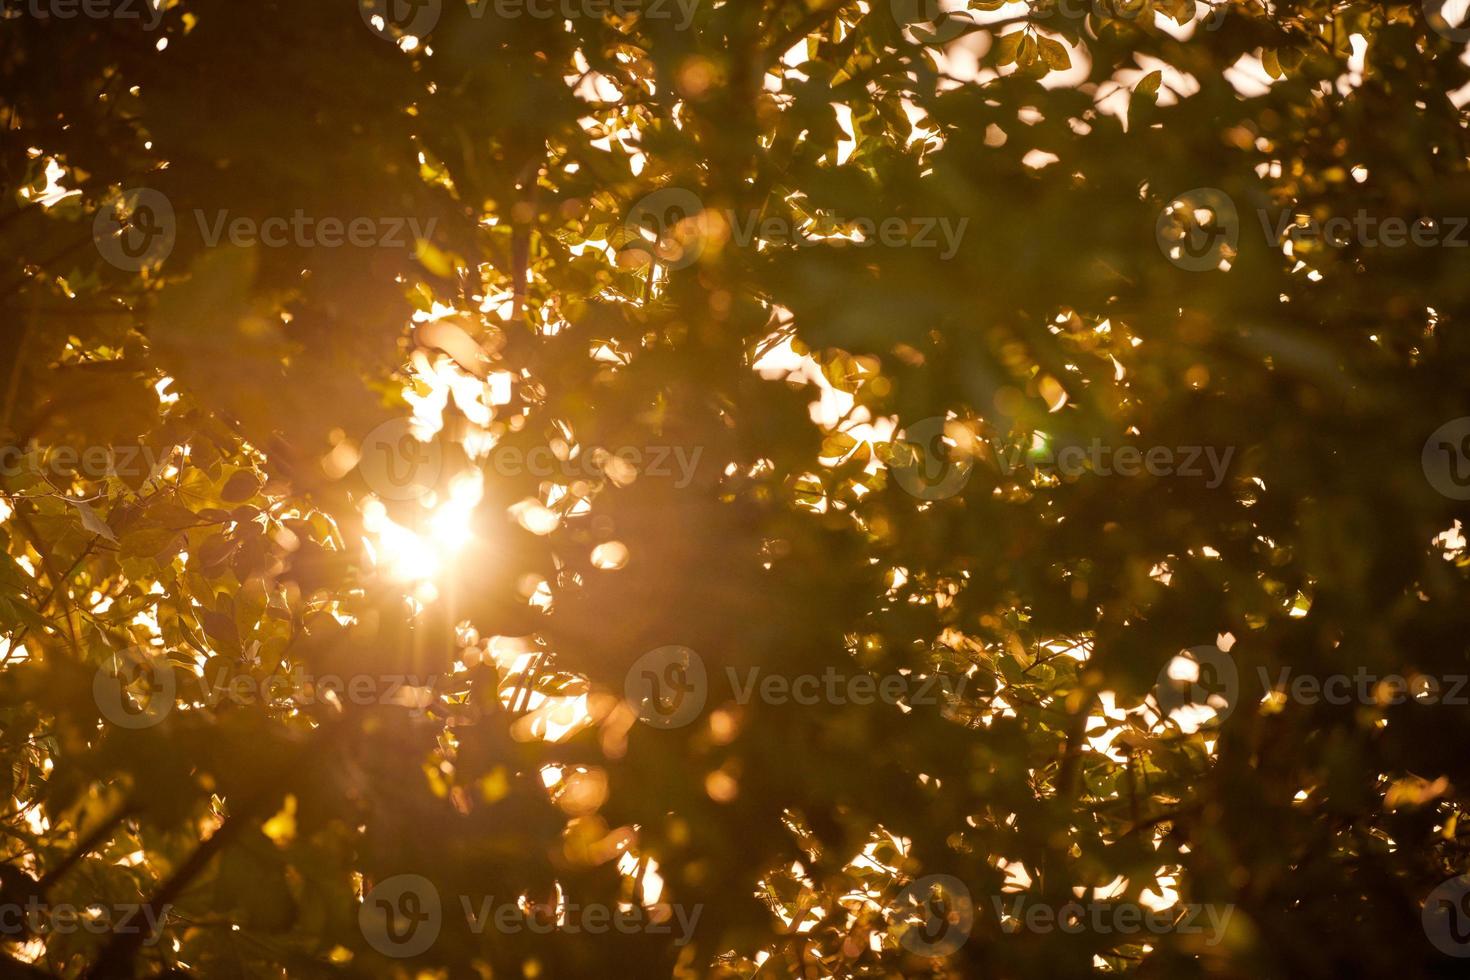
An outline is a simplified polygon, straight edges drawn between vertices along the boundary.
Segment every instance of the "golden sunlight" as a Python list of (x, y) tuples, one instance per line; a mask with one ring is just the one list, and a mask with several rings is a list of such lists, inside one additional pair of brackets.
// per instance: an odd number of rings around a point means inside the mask
[(450, 482), (447, 498), (440, 503), (433, 494), (427, 495), (418, 502), (426, 512), (419, 530), (397, 523), (390, 517), (386, 506), (375, 497), (369, 498), (363, 505), (363, 524), (369, 535), (363, 542), (372, 564), (396, 580), (406, 583), (431, 583), (450, 570), (455, 559), (473, 539), (472, 516), (483, 495), (483, 473), (471, 468), (455, 476)]

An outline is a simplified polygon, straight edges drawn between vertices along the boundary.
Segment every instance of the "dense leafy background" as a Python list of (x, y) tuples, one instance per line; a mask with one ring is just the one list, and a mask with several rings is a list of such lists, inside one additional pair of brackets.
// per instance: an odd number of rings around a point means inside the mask
[[(1414, 3), (1144, 4), (1138, 16), (1067, 17), (1045, 7), (942, 41), (902, 28), (886, 0), (710, 0), (683, 31), (671, 20), (476, 18), (452, 0), (425, 44), (396, 46), (370, 32), (350, 2), (181, 0), (150, 33), (131, 20), (16, 16), (0, 21), (0, 433), (10, 446), (187, 446), (156, 479), (6, 472), (0, 574), (3, 885), (6, 901), (150, 901), (175, 907), (161, 944), (97, 935), (10, 938), (7, 973), (236, 976), (703, 975), (874, 975), (1073, 976), (1113, 969), (1165, 976), (1451, 975), (1418, 926), (1424, 896), (1465, 864), (1466, 707), (1261, 705), (1255, 668), (1443, 675), (1467, 672), (1465, 556), (1434, 539), (1467, 513), (1426, 481), (1419, 451), (1430, 431), (1470, 411), (1467, 253), (1449, 248), (1268, 248), (1256, 213), (1470, 215), (1462, 46), (1429, 29)], [(480, 446), (699, 447), (695, 480), (550, 480), (488, 471), (469, 543), (425, 591), (368, 559), (376, 512), (354, 459), (366, 434), (454, 380), (461, 394), (443, 410), (441, 492)], [(657, 936), (473, 935), (450, 915), (433, 949), (406, 963), (380, 957), (358, 929), (359, 896), (395, 873), (424, 874), (442, 893), (638, 903), (656, 865), (666, 901), (705, 908), (692, 945)], [(1234, 447), (1228, 480), (1017, 473), (977, 440), (974, 474), (959, 495), (924, 502), (893, 484), (886, 433), (812, 416), (819, 390), (870, 419), (944, 417), (996, 446), (1055, 441)], [(181, 671), (442, 674), (431, 706), (181, 702), (160, 725), (130, 731), (102, 720), (92, 690), (97, 667), (130, 646), (151, 647)], [(968, 219), (959, 251), (705, 242), (695, 263), (638, 261), (622, 222), (635, 202), (667, 186), (692, 190), (715, 213)], [(1003, 932), (989, 908), (1008, 867), (1040, 902), (1126, 879), (1129, 901), (1165, 877), (1182, 900), (1237, 906), (1226, 941)], [(725, 667), (785, 674), (956, 670), (971, 674), (963, 699), (941, 707), (729, 705)], [(406, 248), (208, 248), (194, 210), (245, 216), (413, 216), (434, 232)], [(1245, 692), (1229, 720), (1196, 731), (1134, 713), (1177, 651), (1231, 637)], [(659, 731), (609, 707), (638, 656), (669, 643), (696, 649), (710, 669), (709, 709), (695, 725)], [(1240, 249), (1228, 271), (1188, 272), (1167, 261), (1154, 236), (1159, 210), (1190, 187), (1222, 188), (1241, 209)], [(132, 274), (101, 259), (93, 219), (117, 188), (156, 188), (179, 214), (177, 245), (161, 266)], [(974, 935), (946, 960), (910, 953), (890, 903), (927, 873), (959, 877), (977, 900)], [(600, 720), (555, 742), (522, 717), (543, 697), (591, 695)], [(753, 369), (763, 351), (789, 341), (822, 370), (823, 386)], [(1277, 78), (1245, 92), (1226, 70), (1260, 57)], [(629, 553), (623, 568), (597, 568), (593, 548), (614, 539)], [(394, 521), (417, 528), (419, 503), (389, 502)], [(1039, 26), (1051, 43), (995, 39)]]

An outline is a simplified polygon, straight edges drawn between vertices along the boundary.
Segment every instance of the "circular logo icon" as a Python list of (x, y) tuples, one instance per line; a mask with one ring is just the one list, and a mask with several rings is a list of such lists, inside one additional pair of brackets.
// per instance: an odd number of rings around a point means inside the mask
[(1421, 461), (1425, 475), (1431, 485), (1441, 494), (1455, 500), (1470, 500), (1470, 415), (1447, 422), (1434, 431), (1423, 446)]
[(674, 645), (661, 647), (644, 654), (630, 668), (625, 679), (625, 697), (637, 710), (640, 720), (656, 728), (670, 729), (685, 726), (696, 718), (704, 706), (708, 691), (706, 670), (701, 657), (688, 647)]
[(935, 957), (948, 956), (962, 947), (969, 937), (973, 925), (974, 908), (970, 893), (964, 883), (951, 876), (938, 874), (923, 877), (911, 883), (898, 897), (895, 908), (896, 919), (905, 926), (899, 936), (899, 942), (906, 949), (920, 956)]
[(1452, 6), (1452, 0), (1422, 0), (1425, 19), (1432, 30), (1449, 40), (1459, 42), (1470, 40), (1470, 9), (1455, 3), (1454, 7), (1458, 10), (1458, 23), (1452, 24), (1446, 15), (1445, 8)]
[(102, 257), (117, 268), (132, 272), (161, 264), (171, 252), (176, 240), (176, 218), (171, 202), (161, 192), (148, 188), (133, 188), (115, 191), (101, 205), (94, 218), (94, 241)]
[(1238, 669), (1229, 654), (1212, 645), (1201, 645), (1180, 652), (1159, 672), (1155, 693), (1161, 714), (1166, 718), (1185, 706), (1212, 709), (1221, 723), (1230, 715), (1237, 703), (1239, 694)]
[(442, 910), (438, 891), (429, 879), (416, 874), (399, 874), (378, 882), (365, 898), (359, 910), (359, 926), (366, 941), (376, 950), (386, 956), (400, 958), (416, 956), (429, 949), (438, 937), (442, 924)]
[(1464, 958), (1470, 957), (1470, 875), (1462, 875), (1443, 882), (1430, 893), (1422, 909), (1421, 920), (1426, 936), (1437, 949), (1451, 957)]
[(1202, 187), (1187, 191), (1173, 199), (1160, 213), (1156, 223), (1156, 240), (1168, 260), (1181, 269), (1198, 272), (1218, 269), (1223, 261), (1233, 260), (1238, 251), (1239, 231), (1238, 213), (1233, 200), (1218, 188)]
[(151, 727), (162, 721), (173, 708), (176, 694), (176, 680), (173, 670), (166, 657), (136, 647), (116, 652), (98, 667), (93, 680), (94, 701), (105, 719), (120, 728), (137, 729)]
[(1141, 0), (1093, 0), (1091, 8), (1096, 20), (1103, 22), (1114, 20), (1129, 22), (1136, 20), (1141, 12), (1152, 9), (1150, 5)]
[(976, 25), (963, 9), (947, 9), (949, 5), (940, 0), (889, 0), (892, 15), (901, 28), (906, 28), (915, 40), (922, 44), (943, 44), (960, 36)]
[(1209, 10), (1201, 19), (1201, 23), (1206, 31), (1214, 31), (1219, 29), (1228, 17), (1230, 5), (1227, 1), (1219, 3), (1209, 3)]
[(926, 500), (946, 499), (960, 492), (967, 484), (973, 470), (973, 460), (966, 457), (951, 458), (950, 447), (944, 442), (945, 418), (933, 415), (904, 428), (902, 437), (893, 443), (894, 457), (889, 466), (895, 480), (903, 490), (915, 497)]
[(359, 10), (365, 24), (377, 35), (396, 44), (403, 36), (425, 37), (436, 25), (442, 12), (442, 0), (358, 0)]
[(381, 498), (396, 501), (416, 500), (435, 488), (442, 471), (443, 455), (440, 443), (420, 441), (412, 432), (411, 421), (407, 418), (397, 418), (376, 426), (363, 440), (358, 466), (368, 487)]
[(705, 209), (702, 200), (691, 190), (669, 187), (648, 194), (631, 207), (623, 223), (625, 241), (620, 252), (641, 252), (651, 256), (652, 260), (671, 270), (681, 269), (696, 263), (704, 251), (704, 238), (700, 220)]

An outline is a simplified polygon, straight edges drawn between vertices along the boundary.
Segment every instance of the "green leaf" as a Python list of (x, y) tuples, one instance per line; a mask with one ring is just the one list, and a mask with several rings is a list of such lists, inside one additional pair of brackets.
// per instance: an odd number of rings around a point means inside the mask
[(1064, 70), (1071, 67), (1071, 61), (1067, 47), (1060, 42), (1044, 35), (1039, 35), (1038, 39), (1041, 55), (1048, 67), (1054, 70)]
[(1023, 68), (1035, 64), (1038, 59), (1038, 46), (1036, 36), (1026, 31), (1023, 35), (1016, 57), (1017, 64)]
[(85, 502), (73, 501), (83, 525), (89, 532), (115, 544), (118, 540), (111, 527)]
[(241, 469), (232, 474), (220, 490), (220, 498), (228, 503), (240, 504), (254, 497), (261, 487), (261, 481), (255, 473), (249, 470)]
[(1141, 99), (1148, 104), (1156, 104), (1162, 78), (1161, 70), (1155, 70), (1144, 76), (1136, 85), (1134, 91), (1135, 98)]
[(1000, 37), (996, 44), (996, 65), (1003, 66), (1016, 62), (1021, 43), (1026, 34), (1025, 29), (1019, 29)]

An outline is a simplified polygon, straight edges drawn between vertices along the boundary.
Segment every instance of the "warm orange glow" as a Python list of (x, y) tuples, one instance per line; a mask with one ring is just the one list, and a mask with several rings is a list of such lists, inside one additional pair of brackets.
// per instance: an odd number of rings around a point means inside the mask
[(477, 470), (466, 470), (451, 480), (446, 501), (438, 502), (430, 494), (420, 502), (427, 512), (420, 532), (396, 522), (389, 516), (386, 506), (374, 497), (363, 506), (364, 527), (371, 537), (363, 541), (374, 564), (398, 581), (406, 583), (431, 582), (449, 571), (457, 557), (474, 538), (472, 522), (473, 514), (483, 495), (483, 475)]

